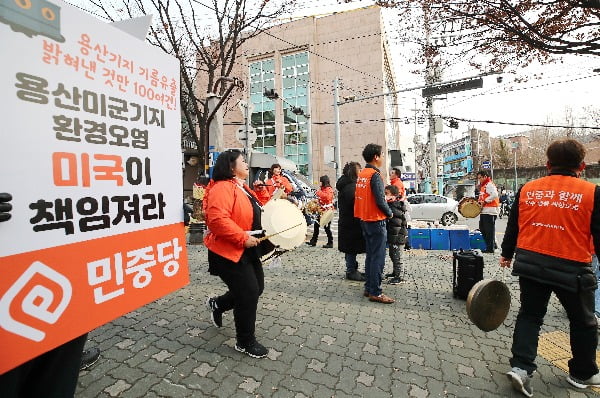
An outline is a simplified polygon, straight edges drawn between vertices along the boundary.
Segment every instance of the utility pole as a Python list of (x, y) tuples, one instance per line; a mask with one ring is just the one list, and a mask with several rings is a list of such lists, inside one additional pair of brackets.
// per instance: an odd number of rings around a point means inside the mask
[(513, 142), (512, 145), (512, 146), (514, 153), (514, 191), (516, 194), (517, 190), (517, 152), (519, 144), (517, 142)]
[(335, 133), (335, 158), (336, 178), (336, 182), (341, 176), (341, 168), (340, 166), (341, 160), (340, 151), (341, 153), (340, 143), (341, 139), (339, 113), (339, 91), (338, 93), (339, 85), (339, 78), (338, 77), (333, 81), (334, 95), (334, 111)]
[(307, 98), (308, 114), (304, 115), (306, 119), (307, 127), (307, 141), (308, 151), (307, 155), (308, 171), (307, 169), (308, 178), (311, 183), (314, 181), (313, 176), (314, 171), (313, 162), (313, 158), (312, 153), (313, 155), (312, 134), (311, 117), (312, 113), (311, 108), (311, 100), (310, 85), (308, 85), (307, 90)]
[[(430, 172), (431, 192), (436, 192), (438, 187), (437, 180), (437, 146), (434, 113), (434, 100), (433, 96), (428, 96), (426, 100), (426, 105), (428, 114), (429, 126), (428, 137), (429, 135), (430, 153)], [(438, 53), (437, 48), (430, 44), (430, 27), (429, 14), (426, 8), (424, 10), (424, 18), (426, 38), (425, 48), (426, 56), (426, 68), (425, 72), (426, 84), (431, 85), (437, 83), (438, 77), (438, 72), (434, 58)]]
[(418, 141), (417, 132), (417, 113), (418, 111), (417, 106), (417, 102), (416, 98), (412, 98), (414, 99), (414, 135), (413, 140), (414, 170), (414, 184), (415, 194), (418, 190), (417, 175), (417, 145)]
[(491, 141), (491, 134), (488, 133), (488, 145), (490, 157), (490, 168), (491, 178), (493, 181), (494, 177), (493, 173), (494, 168), (493, 163), (493, 155)]
[(427, 97), (427, 108), (429, 123), (429, 130), (428, 130), (430, 149), (430, 169), (431, 191), (433, 192), (437, 191), (437, 145), (435, 128), (434, 107), (434, 102), (432, 97)]

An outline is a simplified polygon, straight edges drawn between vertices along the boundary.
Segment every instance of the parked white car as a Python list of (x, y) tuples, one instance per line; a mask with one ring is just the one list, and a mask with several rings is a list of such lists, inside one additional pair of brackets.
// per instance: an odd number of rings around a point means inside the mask
[(410, 204), (411, 211), (410, 215), (412, 220), (425, 220), (438, 221), (443, 225), (450, 225), (456, 223), (459, 218), (463, 218), (458, 212), (458, 202), (451, 198), (435, 194), (419, 193), (416, 194), (408, 195), (407, 199)]

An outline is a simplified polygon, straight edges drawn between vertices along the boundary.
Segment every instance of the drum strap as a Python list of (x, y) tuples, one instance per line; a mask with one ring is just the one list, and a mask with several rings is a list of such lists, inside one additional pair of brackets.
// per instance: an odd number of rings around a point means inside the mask
[[(253, 215), (252, 230), (263, 230), (262, 226), (261, 219), (262, 208), (256, 198), (242, 186), (236, 184), (248, 197), (252, 205), (253, 211)], [(259, 259), (266, 254), (271, 252), (276, 247), (269, 241), (264, 239), (257, 247), (253, 248), (256, 254), (258, 259)], [(255, 237), (260, 237), (264, 236), (264, 233), (260, 234)]]
[(253, 217), (252, 230), (262, 230), (261, 221), (261, 215), (262, 209), (259, 203), (254, 196), (245, 189), (245, 187), (236, 184), (249, 198), (252, 205), (253, 211)]

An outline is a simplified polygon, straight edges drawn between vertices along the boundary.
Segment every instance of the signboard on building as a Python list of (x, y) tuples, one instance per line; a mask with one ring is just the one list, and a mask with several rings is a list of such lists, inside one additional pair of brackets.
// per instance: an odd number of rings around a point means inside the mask
[(11, 219), (0, 224), (0, 353), (0, 374), (26, 361), (175, 290), (189, 282), (182, 211), (179, 88), (179, 62), (157, 49), (58, 0), (1, 1), (0, 5), (0, 53), (3, 60), (0, 83), (0, 121), (0, 192), (9, 192), (13, 196)]

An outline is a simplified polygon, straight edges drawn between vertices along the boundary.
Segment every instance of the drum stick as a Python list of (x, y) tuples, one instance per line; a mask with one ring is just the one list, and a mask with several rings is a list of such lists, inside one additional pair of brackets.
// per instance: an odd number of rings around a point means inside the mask
[(300, 223), (298, 224), (283, 230), (269, 235), (258, 239), (259, 241), (263, 241), (269, 239), (269, 238), (280, 234), (302, 225), (302, 223)]

